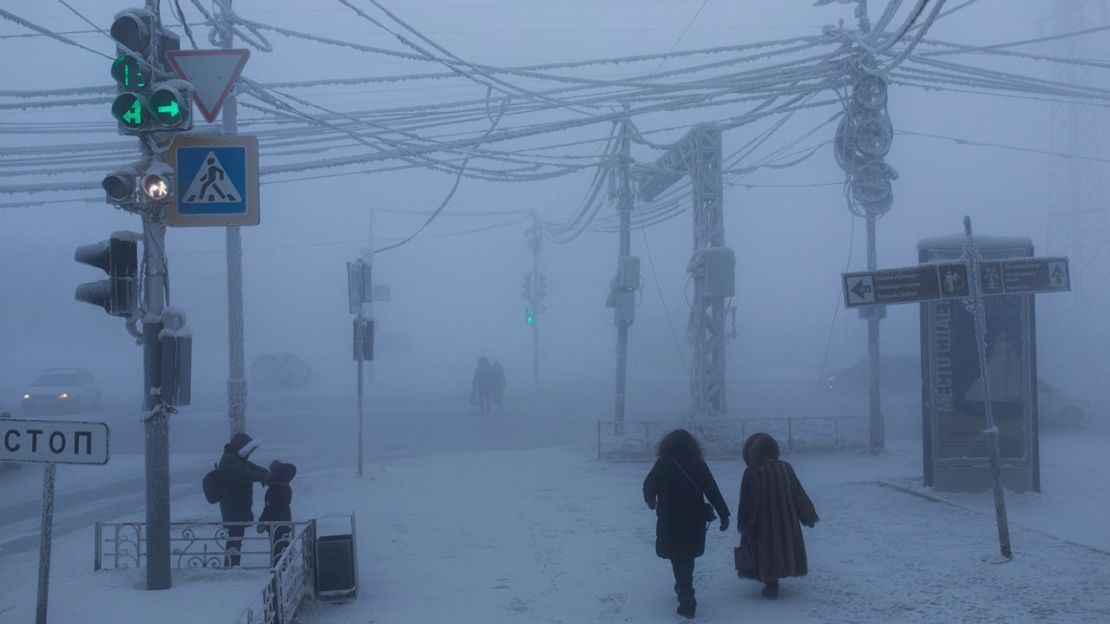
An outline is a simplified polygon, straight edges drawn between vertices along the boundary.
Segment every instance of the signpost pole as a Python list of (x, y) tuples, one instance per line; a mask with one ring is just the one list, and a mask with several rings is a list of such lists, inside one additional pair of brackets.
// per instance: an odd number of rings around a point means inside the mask
[(358, 475), (363, 477), (364, 453), (364, 363), (362, 350), (363, 338), (362, 334), (364, 316), (360, 313), (358, 316), (358, 343), (356, 344), (358, 377), (357, 386), (358, 430)]
[[(880, 366), (880, 316), (876, 307), (875, 312), (868, 320), (869, 395), (869, 426), (870, 450), (872, 454), (877, 454), (884, 448), (884, 432), (881, 405)], [(867, 263), (869, 272), (877, 269), (876, 232), (876, 215), (869, 213), (866, 220), (867, 224)]]
[[(227, 269), (229, 350), (228, 404), (229, 427), (232, 435), (245, 431), (247, 384), (245, 376), (244, 332), (241, 231), (238, 225), (228, 225), (226, 229), (226, 261)], [(224, 135), (237, 135), (237, 102), (233, 87), (223, 106), (222, 121)], [(222, 49), (231, 49), (233, 42), (233, 34), (230, 28), (231, 20), (231, 0), (218, 3), (223, 17), (220, 41)]]
[(966, 239), (965, 258), (967, 264), (972, 308), (986, 423), (985, 435), (987, 439), (1000, 547), (1002, 556), (1009, 560), (1012, 556), (998, 442), (998, 429), (993, 417), (990, 381), (987, 363), (985, 330), (986, 320), (980, 275), (980, 259), (973, 243), (971, 219), (965, 215), (964, 226)]
[(39, 567), (38, 574), (38, 590), (36, 610), (36, 624), (47, 624), (47, 614), (52, 536), (52, 529), (54, 505), (56, 465), (48, 462), (44, 467), (44, 478), (43, 485)]

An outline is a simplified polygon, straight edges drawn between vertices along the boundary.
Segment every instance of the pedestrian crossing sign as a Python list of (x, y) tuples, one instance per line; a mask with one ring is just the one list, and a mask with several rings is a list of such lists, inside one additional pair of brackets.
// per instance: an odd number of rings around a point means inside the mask
[(258, 153), (256, 136), (237, 135), (233, 136), (177, 136), (167, 150), (167, 162), (175, 171), (175, 201), (166, 208), (166, 223), (173, 226), (203, 226), (256, 225), (260, 223), (258, 188)]

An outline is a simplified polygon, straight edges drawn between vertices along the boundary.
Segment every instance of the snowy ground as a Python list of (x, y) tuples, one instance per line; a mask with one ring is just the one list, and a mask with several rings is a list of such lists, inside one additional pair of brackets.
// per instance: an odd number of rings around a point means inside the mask
[[(386, 421), (394, 447), (430, 438), (433, 452), (370, 456), (366, 478), (356, 478), (348, 468), (311, 467), (295, 481), (294, 515), (299, 518), (354, 511), (358, 516), (361, 594), (356, 602), (340, 605), (306, 603), (298, 620), (307, 624), (469, 622), (676, 622), (669, 564), (653, 556), (654, 516), (641, 502), (640, 486), (647, 464), (598, 462), (592, 443), (565, 440), (590, 438), (585, 419), (568, 420), (564, 431), (542, 429), (507, 410), (484, 420), (472, 414), (407, 418), (408, 424)], [(758, 584), (737, 580), (730, 564), (737, 533), (710, 530), (707, 554), (697, 562), (698, 621), (800, 623), (1110, 622), (1110, 488), (1102, 477), (1110, 468), (1108, 433), (1047, 433), (1042, 442), (1044, 494), (1009, 495), (1015, 560), (999, 565), (990, 495), (938, 495), (919, 487), (920, 449), (916, 444), (894, 444), (881, 458), (853, 452), (800, 454), (790, 458), (818, 507), (823, 522), (806, 534), (811, 564), (811, 576), (785, 581), (781, 601), (767, 602), (758, 595)], [(93, 572), (91, 527), (60, 536), (56, 543), (50, 621), (89, 624), (142, 620), (169, 623), (232, 621), (261, 583), (252, 573), (178, 572), (170, 592), (141, 592), (141, 572)], [(0, 622), (30, 622), (34, 607), (34, 550), (0, 557)], [(735, 507), (741, 464), (728, 461), (710, 463), (731, 507)], [(174, 501), (175, 518), (208, 518), (214, 510), (186, 488)], [(947, 504), (916, 496), (881, 482), (942, 498)]]

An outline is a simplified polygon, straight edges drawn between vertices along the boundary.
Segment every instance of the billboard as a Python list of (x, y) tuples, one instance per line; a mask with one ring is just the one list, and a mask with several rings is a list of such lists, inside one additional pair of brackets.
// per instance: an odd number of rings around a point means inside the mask
[[(988, 446), (985, 434), (984, 374), (989, 382), (992, 412), (999, 432), (999, 447), (1005, 484), (1013, 490), (1039, 490), (1039, 463), (1036, 424), (1036, 376), (1034, 298), (1028, 295), (997, 295), (983, 298), (986, 311), (986, 360), (981, 371), (972, 315), (963, 300), (953, 299), (923, 303), (921, 316), (923, 395), (923, 442), (925, 483), (939, 489), (981, 491), (990, 487)], [(987, 259), (1032, 255), (1032, 244), (983, 247), (983, 254)], [(959, 251), (942, 245), (919, 247), (922, 262), (946, 260)]]

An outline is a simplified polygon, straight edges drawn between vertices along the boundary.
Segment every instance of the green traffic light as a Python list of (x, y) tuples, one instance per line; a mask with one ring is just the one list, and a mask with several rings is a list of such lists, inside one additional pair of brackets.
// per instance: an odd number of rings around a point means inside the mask
[(140, 64), (139, 60), (132, 56), (128, 55), (121, 55), (114, 60), (111, 70), (111, 74), (120, 86), (126, 89), (132, 90), (145, 88), (148, 83), (147, 77)]
[(177, 92), (167, 88), (157, 90), (150, 96), (149, 107), (155, 118), (161, 123), (170, 126), (174, 126), (180, 123), (183, 118), (183, 105)]
[(114, 102), (112, 108), (113, 116), (125, 127), (131, 129), (141, 129), (145, 123), (143, 112), (143, 101), (138, 95), (131, 93), (123, 93), (118, 96)]
[(526, 310), (526, 321), (529, 326), (535, 325), (536, 320), (534, 311), (531, 307)]

